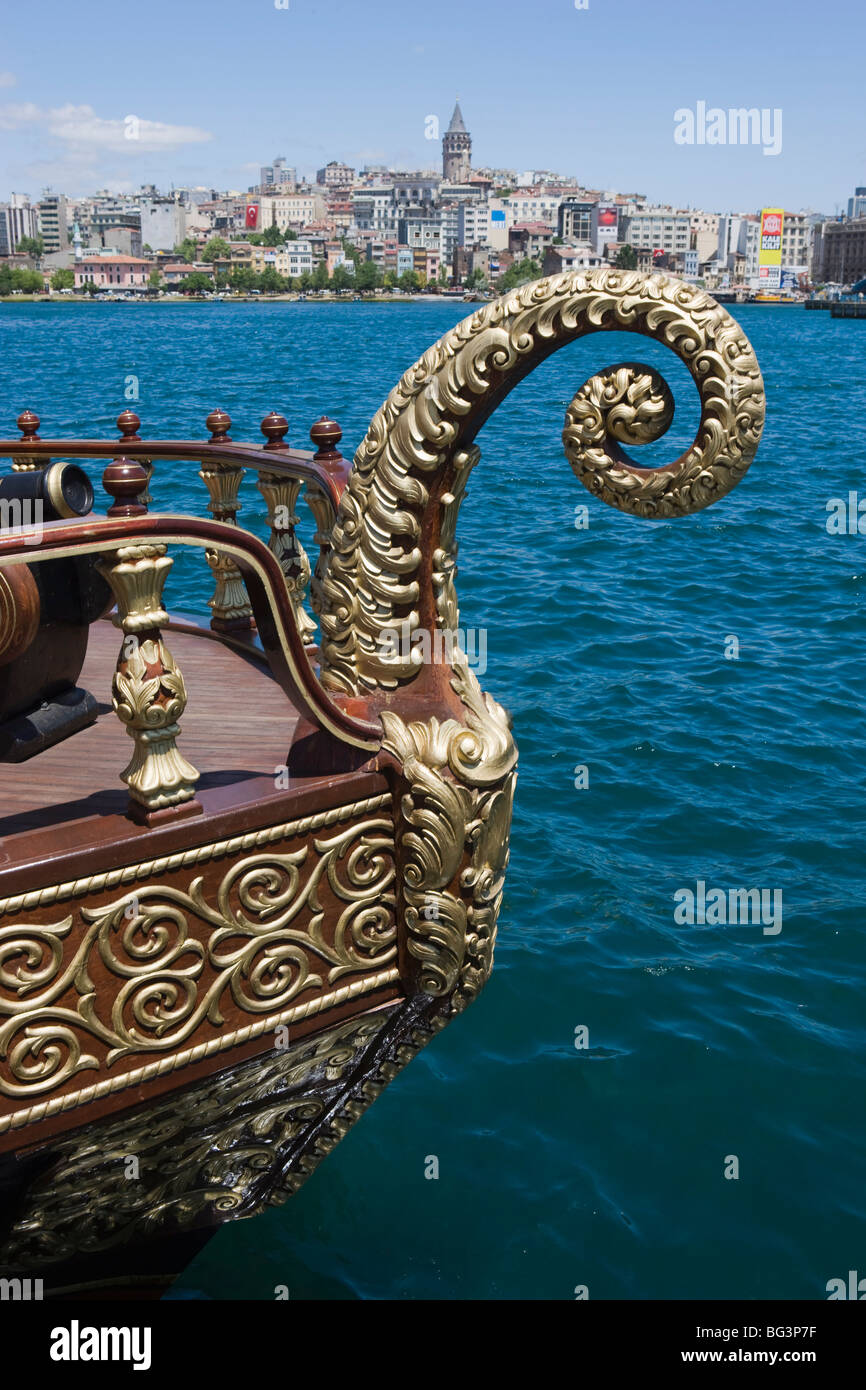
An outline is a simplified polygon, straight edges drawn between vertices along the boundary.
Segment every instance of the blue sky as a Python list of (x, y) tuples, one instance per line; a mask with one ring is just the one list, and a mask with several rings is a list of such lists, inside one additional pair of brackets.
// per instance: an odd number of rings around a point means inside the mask
[[(438, 165), (439, 145), (425, 139), (425, 119), (435, 114), (444, 128), (459, 94), (477, 164), (573, 172), (586, 186), (644, 192), (654, 199), (717, 211), (773, 205), (833, 212), (866, 177), (866, 126), (863, 67), (866, 50), (866, 9), (860, 0), (760, 4), (758, 0), (660, 0), (591, 0), (579, 11), (574, 0), (376, 0), (287, 0), (175, 0), (133, 5), (110, 0), (43, 1), (41, 5), (6, 5), (0, 38), (0, 199), (13, 190), (37, 195), (45, 184), (77, 196), (100, 185), (132, 190), (142, 183), (196, 183), (244, 189), (256, 180), (258, 167), (279, 153), (307, 172), (334, 158), (412, 168)], [(708, 106), (782, 109), (782, 153), (765, 156), (760, 146), (678, 145), (673, 140), (674, 111)], [(124, 118), (133, 114), (141, 122), (138, 141), (125, 138)]]

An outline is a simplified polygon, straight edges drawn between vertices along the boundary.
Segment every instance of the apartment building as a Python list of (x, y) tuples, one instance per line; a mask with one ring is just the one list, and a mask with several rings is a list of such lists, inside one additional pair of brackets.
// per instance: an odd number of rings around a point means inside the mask
[(14, 254), (21, 238), (36, 238), (39, 234), (39, 224), (37, 210), (31, 206), (28, 195), (12, 193), (9, 202), (0, 203), (0, 256), (10, 256)]
[(397, 226), (397, 235), (400, 243), (413, 249), (422, 249), (441, 253), (441, 219), (437, 212), (433, 213), (431, 208), (431, 215), (423, 217), (399, 218)]
[(518, 259), (530, 258), (541, 261), (556, 234), (554, 227), (541, 223), (533, 222), (514, 225), (509, 232), (509, 251)]
[(317, 171), (316, 178), (316, 184), (328, 190), (351, 190), (355, 180), (355, 169), (338, 161), (331, 161), (323, 168)]
[(489, 209), (486, 201), (467, 202), (457, 203), (457, 224), (458, 244), (468, 247), (487, 243), (489, 230)]
[(70, 245), (68, 228), (67, 201), (65, 197), (46, 193), (37, 205), (39, 232), (43, 240), (46, 255), (67, 251)]
[(848, 221), (824, 221), (816, 240), (813, 276), (814, 280), (843, 285), (851, 285), (866, 277), (866, 216)]
[(373, 231), (378, 237), (397, 235), (398, 212), (394, 196), (394, 184), (380, 184), (352, 190), (353, 224), (360, 230)]
[(314, 266), (313, 243), (308, 239), (296, 239), (274, 248), (251, 245), (249, 264), (251, 269), (257, 273), (261, 273), (271, 267), (279, 274), (287, 277), (296, 278), (305, 273), (312, 273)]
[(140, 201), (139, 208), (142, 246), (147, 245), (154, 251), (163, 250), (171, 250), (185, 239), (187, 230), (187, 214), (182, 205), (172, 199), (164, 198), (145, 198)]
[(563, 199), (561, 194), (549, 192), (541, 188), (525, 189), (521, 188), (509, 193), (505, 200), (512, 210), (514, 224), (534, 222), (543, 222), (551, 226), (557, 226), (559, 209)]
[(248, 214), (251, 207), (259, 207), (255, 229), (262, 232), (275, 224), (281, 231), (300, 228), (312, 222), (324, 219), (326, 215), (326, 201), (321, 191), (303, 187), (290, 194), (263, 195), (258, 199), (249, 199), (247, 206)]
[(691, 248), (691, 214), (686, 211), (676, 211), (667, 207), (652, 207), (641, 210), (628, 210), (621, 220), (620, 239), (635, 249), (641, 248), (679, 254)]
[(711, 258), (718, 248), (720, 218), (718, 214), (701, 212), (693, 212), (690, 219), (691, 248), (697, 252), (697, 259), (700, 264)]

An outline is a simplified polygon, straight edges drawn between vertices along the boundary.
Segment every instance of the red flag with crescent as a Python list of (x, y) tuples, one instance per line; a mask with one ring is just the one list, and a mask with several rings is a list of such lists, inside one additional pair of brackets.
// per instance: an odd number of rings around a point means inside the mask
[(255, 230), (257, 226), (259, 209), (259, 205), (255, 203), (249, 203), (246, 208), (245, 226), (249, 230)]

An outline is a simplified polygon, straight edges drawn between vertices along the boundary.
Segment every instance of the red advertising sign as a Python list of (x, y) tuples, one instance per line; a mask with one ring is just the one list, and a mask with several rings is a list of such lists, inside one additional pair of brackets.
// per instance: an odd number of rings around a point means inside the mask
[(246, 206), (245, 225), (248, 230), (256, 230), (258, 221), (259, 207), (258, 203), (251, 203)]

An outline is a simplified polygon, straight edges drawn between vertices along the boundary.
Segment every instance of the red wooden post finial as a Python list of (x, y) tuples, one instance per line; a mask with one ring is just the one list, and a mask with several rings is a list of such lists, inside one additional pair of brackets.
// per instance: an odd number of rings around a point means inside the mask
[(232, 423), (231, 418), (228, 413), (218, 408), (209, 414), (206, 420), (206, 426), (211, 432), (211, 437), (208, 442), (211, 443), (232, 442), (228, 433)]
[(139, 417), (132, 410), (126, 409), (117, 418), (116, 424), (121, 433), (121, 442), (129, 440), (138, 442), (140, 438), (138, 432), (141, 422)]
[(271, 410), (263, 419), (260, 427), (267, 440), (264, 448), (269, 450), (284, 449), (289, 447), (283, 440), (288, 431), (289, 425), (286, 417), (278, 412)]
[(338, 448), (339, 443), (342, 438), (342, 431), (337, 421), (324, 415), (310, 428), (310, 437), (317, 450), (315, 460), (320, 463), (332, 463), (343, 458)]
[(22, 434), (22, 440), (39, 439), (38, 430), (40, 423), (40, 417), (27, 408), (17, 419), (17, 425)]
[(141, 516), (147, 514), (147, 506), (142, 499), (147, 490), (148, 478), (147, 470), (139, 462), (121, 456), (109, 463), (103, 474), (103, 487), (113, 500), (112, 506), (108, 510), (107, 515), (112, 518)]

